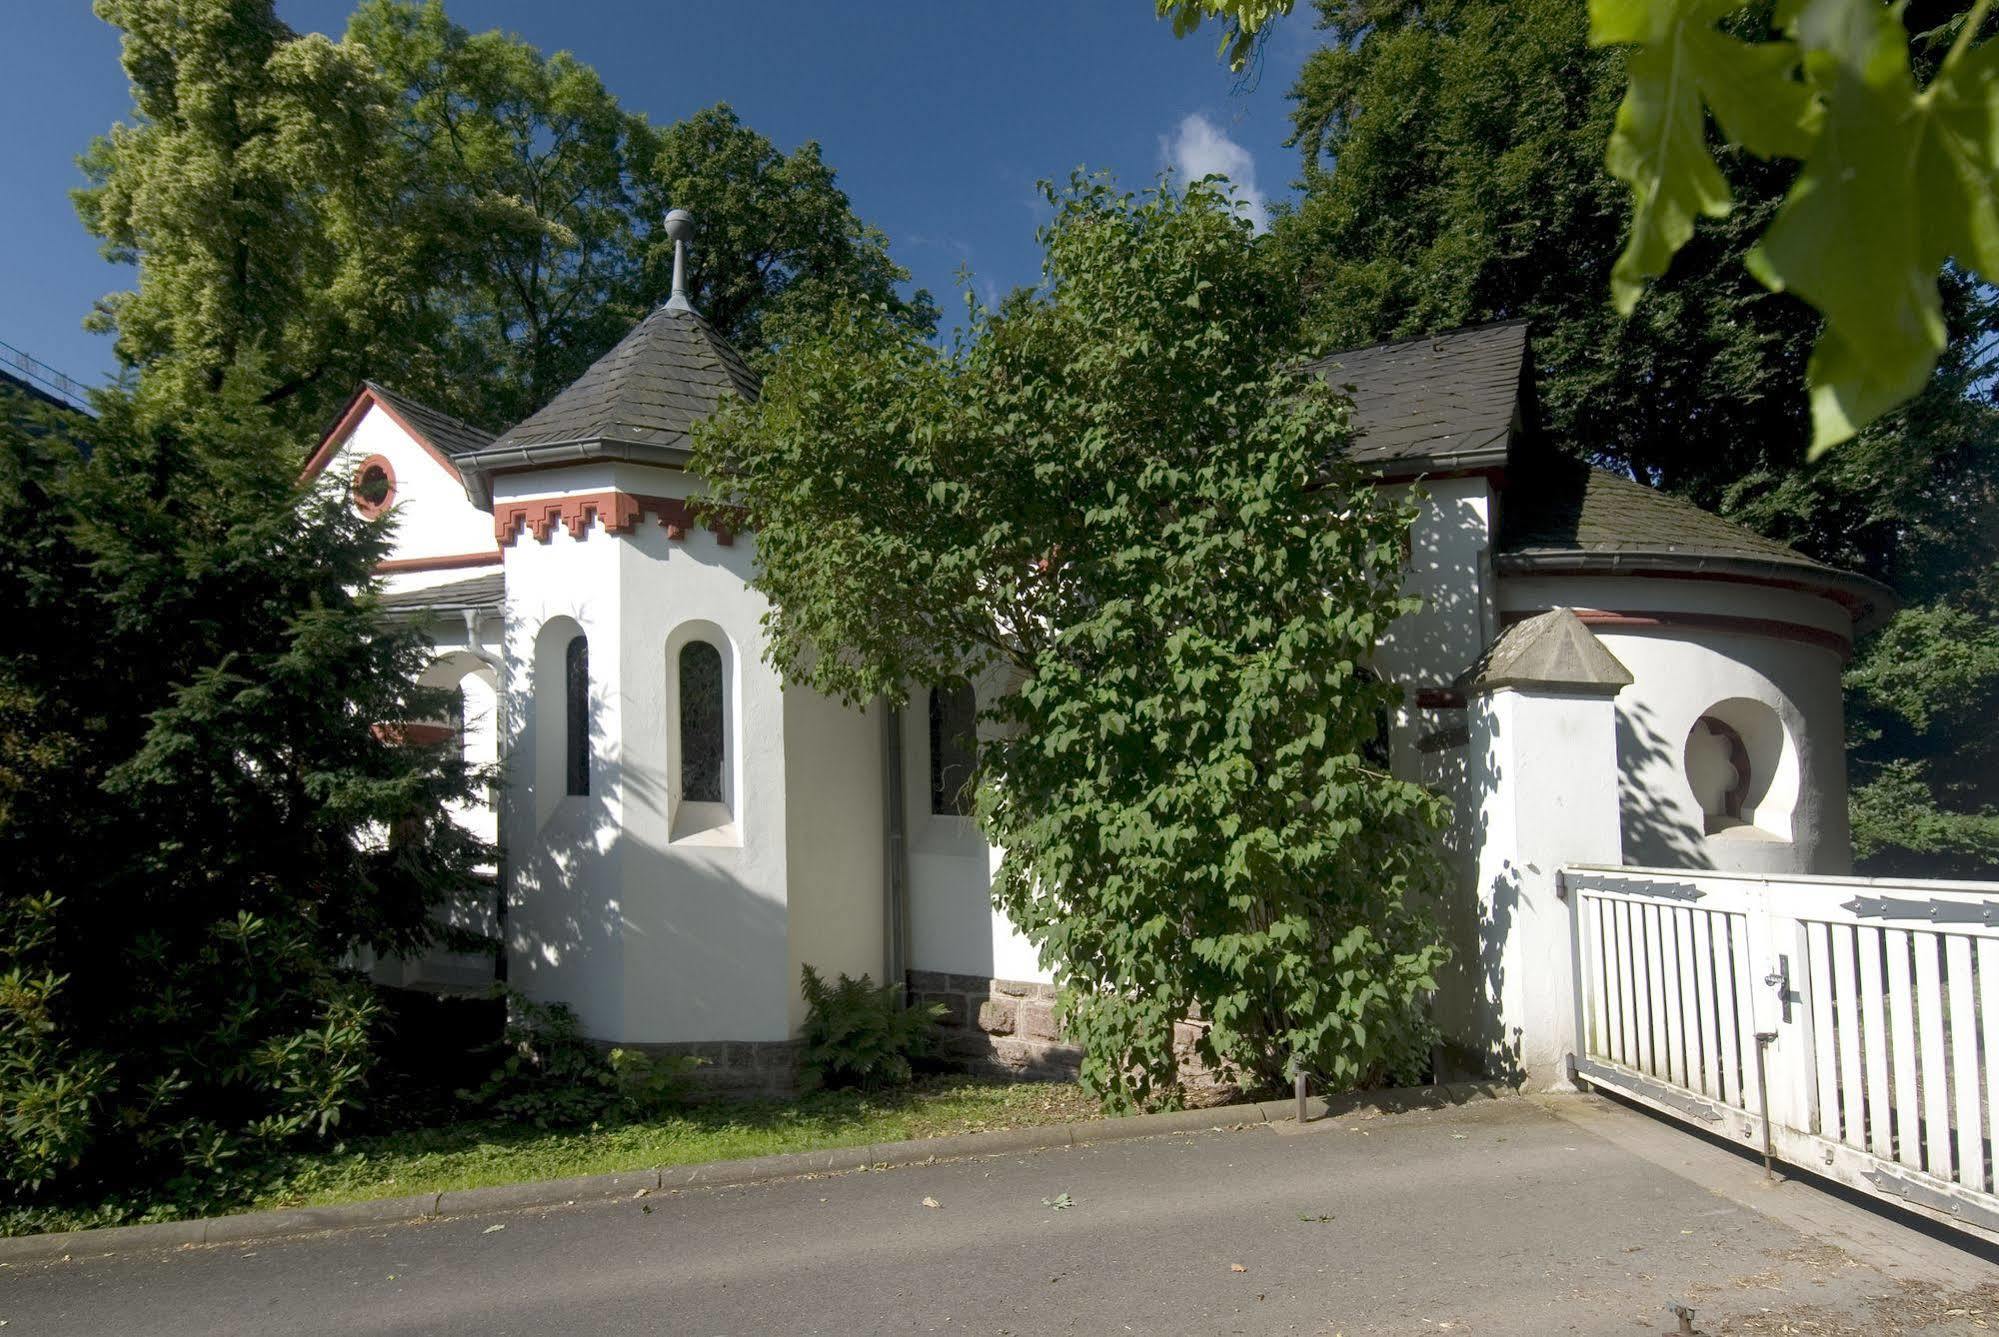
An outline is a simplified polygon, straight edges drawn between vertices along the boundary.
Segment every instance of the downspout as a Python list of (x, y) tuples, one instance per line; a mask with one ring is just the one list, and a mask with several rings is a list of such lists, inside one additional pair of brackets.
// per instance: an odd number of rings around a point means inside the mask
[(882, 727), (884, 802), (884, 935), (886, 982), (896, 986), (896, 997), (906, 1002), (908, 961), (908, 888), (901, 710), (885, 698), (878, 698)]

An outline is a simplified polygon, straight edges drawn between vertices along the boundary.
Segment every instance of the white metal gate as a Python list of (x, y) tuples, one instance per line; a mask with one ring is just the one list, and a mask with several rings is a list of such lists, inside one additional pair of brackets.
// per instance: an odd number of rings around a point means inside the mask
[(1575, 923), (1577, 1077), (1801, 1167), (1963, 1224), (1999, 1231), (1994, 1149), (1999, 1149), (1999, 884), (1768, 877), (1631, 868), (1569, 868), (1561, 877)]

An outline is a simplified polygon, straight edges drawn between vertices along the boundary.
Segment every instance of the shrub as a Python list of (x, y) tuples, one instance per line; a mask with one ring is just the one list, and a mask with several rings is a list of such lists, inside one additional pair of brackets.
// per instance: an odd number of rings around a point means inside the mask
[(809, 1090), (823, 1087), (856, 1087), (868, 1090), (908, 1084), (913, 1074), (912, 1059), (923, 1057), (935, 1050), (935, 1027), (945, 1011), (939, 1004), (902, 1007), (897, 985), (876, 985), (865, 972), (857, 981), (841, 973), (833, 984), (825, 983), (809, 964), (802, 967), (802, 992), (808, 1006), (800, 1058), (802, 1087)]
[(704, 1061), (692, 1056), (651, 1056), (624, 1049), (604, 1050), (583, 1036), (573, 1012), (564, 1003), (539, 1004), (516, 992), (506, 990), (509, 1016), (505, 1057), (478, 1089), (459, 1094), (490, 1116), (533, 1123), (542, 1128), (593, 1124), (619, 1119), (650, 1117), (685, 1098), (684, 1077)]
[(785, 677), (857, 705), (966, 677), (1007, 684), (982, 711), (974, 811), (989, 845), (1002, 851), (992, 898), (1055, 976), (1065, 1031), (1083, 1048), (1082, 1084), (1120, 1108), (1172, 1097), (1179, 1069), (1174, 1023), (1200, 1009), (1200, 1057), (1261, 1087), (1286, 1081), (1295, 1063), (1339, 1089), (1392, 1080), (1420, 1068), (1430, 1046), (1429, 997), (1447, 948), (1429, 905), (1446, 883), (1438, 846), (1444, 803), (1379, 766), (1380, 716), (1401, 698), (1369, 671), (1394, 622), (1416, 605), (1399, 588), (1414, 505), (1384, 488), (1348, 454), (1350, 405), (1308, 370), (1297, 281), (1212, 181), (1134, 196), (1082, 179), (1052, 196), (1041, 285), (970, 313), (962, 339), (942, 350), (867, 313), (788, 343), (769, 364), (756, 402), (732, 400), (699, 429), (694, 465), (755, 528), (769, 659)]
[(366, 1095), (378, 1009), (355, 955), (420, 951), (437, 933), (437, 911), (478, 890), (474, 871), (493, 856), (448, 815), (478, 782), (449, 750), (403, 746), (372, 726), (440, 717), (445, 697), (415, 685), (431, 654), (417, 632), (384, 626), (375, 602), (375, 566), (388, 548), (386, 527), (362, 521), (336, 486), (301, 494), (298, 444), (273, 430), (254, 368), (240, 370), (196, 412), (167, 420), (131, 397), (105, 395), (100, 418), (29, 418), (0, 406), (0, 734), (0, 1164), (7, 1197), (127, 1192), (149, 1181), (182, 1196), (287, 1141), (325, 1138)]

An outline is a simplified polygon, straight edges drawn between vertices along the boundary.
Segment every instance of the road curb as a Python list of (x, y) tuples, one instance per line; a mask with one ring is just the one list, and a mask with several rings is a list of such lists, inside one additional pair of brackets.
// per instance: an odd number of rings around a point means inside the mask
[[(345, 1204), (264, 1211), (213, 1218), (0, 1238), (0, 1266), (69, 1258), (273, 1239), (328, 1231), (632, 1197), (646, 1191), (694, 1187), (731, 1187), (791, 1178), (1025, 1152), (1292, 1121), (1296, 1103), (1287, 1100), (1250, 1103), (875, 1144), (465, 1190), (439, 1192)], [(1461, 1104), (1508, 1093), (1494, 1084), (1467, 1083), (1379, 1091), (1307, 1100), (1308, 1119), (1338, 1117), (1363, 1110), (1388, 1113)]]

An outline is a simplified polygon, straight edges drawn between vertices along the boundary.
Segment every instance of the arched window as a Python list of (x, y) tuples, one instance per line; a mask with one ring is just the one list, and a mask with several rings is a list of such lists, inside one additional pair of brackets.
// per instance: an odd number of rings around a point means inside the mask
[(932, 815), (970, 815), (977, 754), (976, 732), (977, 710), (975, 694), (970, 684), (960, 680), (930, 690), (929, 698), (930, 790)]
[(573, 796), (587, 796), (589, 792), (589, 734), (590, 726), (588, 650), (586, 637), (578, 634), (568, 642), (565, 663), (565, 682), (567, 718), (565, 763), (566, 793)]
[(725, 715), (723, 662), (718, 648), (709, 642), (697, 640), (686, 643), (679, 653), (679, 714), (682, 800), (687, 802), (726, 803), (725, 768)]

